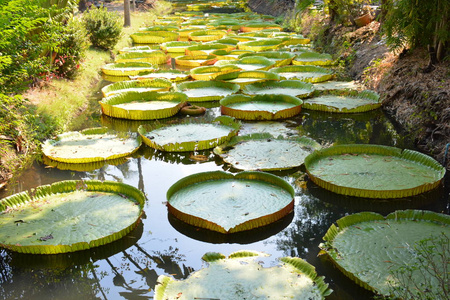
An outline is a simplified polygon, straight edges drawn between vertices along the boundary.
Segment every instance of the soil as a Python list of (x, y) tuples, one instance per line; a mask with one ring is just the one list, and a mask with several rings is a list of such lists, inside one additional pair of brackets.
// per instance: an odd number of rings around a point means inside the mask
[[(357, 28), (339, 25), (327, 26), (328, 20), (324, 19), (318, 21), (326, 26), (320, 37), (319, 50), (333, 54), (337, 58), (347, 62), (344, 74), (339, 75), (358, 81), (367, 88), (375, 91), (380, 94), (382, 101), (382, 107), (414, 141), (419, 150), (433, 157), (450, 171), (450, 154), (448, 148), (450, 144), (450, 60), (445, 60), (432, 68), (431, 73), (426, 70), (429, 60), (427, 52), (422, 49), (397, 53), (389, 51), (380, 33), (380, 23), (374, 21), (363, 27)], [(287, 15), (292, 9), (292, 1), (286, 0), (249, 0), (249, 7), (261, 14), (270, 14), (279, 16), (280, 6)], [(312, 25), (315, 20), (302, 24), (302, 34), (306, 36), (314, 35)]]

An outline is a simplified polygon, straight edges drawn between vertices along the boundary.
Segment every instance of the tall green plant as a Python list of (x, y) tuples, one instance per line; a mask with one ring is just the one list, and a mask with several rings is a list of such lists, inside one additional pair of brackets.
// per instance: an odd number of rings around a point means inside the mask
[(427, 46), (429, 49), (432, 63), (442, 60), (446, 54), (450, 40), (450, 1), (446, 0), (429, 0), (425, 1), (413, 0), (385, 0), (385, 6), (383, 9), (386, 13), (384, 22), (382, 26), (384, 32), (387, 38), (387, 43), (392, 49), (397, 50), (407, 47), (413, 48)]
[(116, 12), (111, 12), (107, 11), (107, 8), (101, 7), (97, 9), (89, 9), (83, 16), (83, 20), (85, 27), (89, 33), (89, 37), (92, 43), (96, 47), (101, 48), (106, 50), (113, 49), (119, 40), (121, 36), (123, 27), (121, 16)]

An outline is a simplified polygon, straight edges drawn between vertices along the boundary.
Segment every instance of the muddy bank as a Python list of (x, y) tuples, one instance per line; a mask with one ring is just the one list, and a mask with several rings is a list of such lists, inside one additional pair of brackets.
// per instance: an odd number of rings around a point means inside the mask
[[(320, 51), (328, 52), (345, 62), (345, 74), (338, 74), (342, 77), (360, 81), (368, 88), (377, 91), (383, 100), (383, 108), (402, 128), (414, 141), (419, 150), (432, 156), (441, 163), (445, 163), (447, 170), (450, 170), (450, 154), (447, 147), (450, 142), (450, 61), (445, 61), (436, 66), (431, 72), (423, 71), (428, 63), (427, 52), (421, 49), (394, 54), (388, 50), (379, 32), (380, 24), (375, 21), (362, 28), (345, 27), (341, 25), (327, 26), (328, 21), (324, 19), (319, 21), (327, 27), (317, 33), (312, 26), (318, 20), (311, 20), (302, 24), (302, 34), (315, 39)], [(249, 0), (248, 6), (253, 10), (262, 14), (280, 15), (280, 10), (288, 14), (293, 8), (293, 1), (277, 0), (268, 1), (260, 0)]]

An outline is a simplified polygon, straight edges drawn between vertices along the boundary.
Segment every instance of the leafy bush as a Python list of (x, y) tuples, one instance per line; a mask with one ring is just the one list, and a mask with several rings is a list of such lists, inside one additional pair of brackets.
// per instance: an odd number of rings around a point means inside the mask
[(90, 9), (83, 15), (83, 19), (84, 25), (88, 32), (90, 40), (94, 46), (99, 48), (106, 49), (112, 49), (116, 45), (119, 40), (122, 33), (123, 26), (121, 16), (116, 12), (108, 12), (106, 8), (102, 7), (97, 9), (95, 8)]
[(78, 19), (72, 19), (67, 25), (61, 28), (61, 35), (60, 44), (55, 51), (57, 53), (53, 63), (54, 68), (53, 73), (59, 76), (71, 79), (74, 78), (79, 68), (81, 62), (85, 57), (86, 51), (89, 45), (89, 41), (87, 37), (87, 32), (84, 26)]

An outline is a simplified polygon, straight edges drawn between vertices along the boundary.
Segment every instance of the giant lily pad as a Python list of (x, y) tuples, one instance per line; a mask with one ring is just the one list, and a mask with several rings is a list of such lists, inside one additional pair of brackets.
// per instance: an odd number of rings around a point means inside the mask
[(175, 41), (179, 38), (179, 33), (170, 31), (149, 31), (145, 32), (137, 32), (130, 35), (130, 36), (134, 43), (139, 44), (159, 44), (171, 41)]
[(186, 55), (175, 58), (175, 63), (180, 66), (195, 67), (210, 65), (214, 64), (216, 61), (216, 59), (214, 55)]
[(432, 158), (416, 151), (385, 146), (375, 145), (339, 145), (313, 152), (305, 160), (305, 167), (312, 181), (323, 188), (341, 194), (360, 197), (373, 198), (400, 198), (419, 194), (430, 190), (438, 186), (445, 173), (445, 168)]
[(223, 233), (230, 233), (248, 230), (275, 222), (292, 211), (294, 206), (294, 191), (291, 185), (279, 177), (267, 173), (244, 171), (235, 175), (219, 171), (193, 174), (178, 181), (170, 187), (167, 193), (168, 209), (172, 215), (186, 223), (196, 226)]
[(136, 92), (133, 91), (114, 95), (102, 99), (100, 102), (101, 107), (104, 114), (112, 117), (125, 119), (140, 120), (158, 119), (165, 118), (175, 115), (181, 108), (188, 97), (184, 93), (174, 92)]
[(219, 144), (227, 141), (237, 134), (241, 124), (236, 122), (230, 117), (222, 116), (215, 119), (213, 123), (192, 123), (164, 126), (159, 126), (150, 130), (148, 127), (141, 126), (137, 129), (144, 141), (144, 143), (153, 148), (158, 150), (172, 152), (181, 152), (199, 150), (209, 149), (213, 148)]
[(314, 91), (314, 86), (310, 83), (303, 82), (296, 80), (282, 80), (280, 81), (274, 81), (260, 82), (247, 85), (242, 89), (244, 94), (250, 95), (271, 94), (281, 94), (293, 96), (302, 98), (310, 96)]
[(227, 96), (238, 92), (241, 87), (237, 84), (219, 81), (192, 81), (190, 82), (184, 82), (176, 85), (176, 89), (181, 92), (185, 93), (188, 97), (190, 101), (214, 101), (219, 100)]
[(17, 252), (35, 254), (52, 254), (79, 251), (103, 245), (119, 239), (136, 227), (142, 214), (146, 196), (138, 189), (122, 183), (90, 180), (88, 181), (64, 181), (38, 187), (30, 192), (23, 192), (4, 198), (0, 200), (0, 246)]
[(216, 66), (231, 65), (229, 64), (235, 65), (239, 68), (243, 70), (249, 71), (256, 70), (268, 70), (274, 66), (275, 62), (264, 57), (260, 56), (246, 56), (248, 57), (244, 57), (237, 60), (220, 60), (215, 63)]
[(114, 159), (127, 156), (137, 151), (141, 144), (141, 139), (125, 133), (118, 133), (110, 131), (106, 128), (94, 128), (76, 132), (68, 132), (58, 135), (56, 138), (47, 140), (43, 143), (42, 148), (43, 154), (49, 158), (56, 161), (68, 163), (85, 163), (108, 160)]
[(130, 79), (139, 80), (156, 79), (154, 78), (166, 79), (175, 82), (183, 81), (189, 79), (189, 75), (182, 71), (178, 70), (155, 70), (157, 71), (146, 72), (142, 72), (135, 76), (130, 76)]
[(334, 71), (322, 67), (316, 66), (309, 66), (293, 65), (291, 66), (284, 66), (271, 69), (271, 73), (272, 72), (279, 74), (282, 78), (287, 79), (295, 79), (307, 82), (313, 82), (311, 83), (321, 82), (329, 80), (334, 77)]
[(250, 32), (259, 31), (265, 29), (276, 29), (280, 30), (283, 28), (279, 25), (274, 23), (264, 22), (249, 22), (249, 23), (242, 25), (240, 29), (241, 32)]
[(255, 70), (251, 71), (237, 71), (219, 75), (214, 79), (228, 82), (240, 84), (241, 88), (248, 84), (272, 80), (280, 80), (281, 77), (279, 75), (272, 72), (261, 70)]
[(355, 113), (364, 112), (379, 108), (381, 104), (379, 95), (371, 91), (367, 90), (353, 96), (345, 95), (323, 95), (307, 99), (304, 101), (303, 108), (307, 109), (325, 111), (329, 112), (344, 113)]
[(117, 55), (115, 61), (116, 63), (137, 62), (146, 62), (151, 63), (157, 65), (166, 63), (168, 57), (163, 51), (159, 50), (151, 50), (153, 51), (143, 52), (139, 52), (135, 51)]
[(122, 77), (136, 75), (142, 72), (148, 71), (152, 71), (156, 68), (151, 63), (143, 62), (129, 62), (125, 63), (115, 63), (107, 64), (101, 67), (102, 72), (106, 75), (114, 76), (118, 76)]
[(298, 54), (294, 60), (292, 62), (293, 65), (311, 65), (324, 66), (328, 66), (333, 64), (333, 60), (331, 55), (329, 54), (323, 53), (307, 52), (303, 52), (305, 53)]
[(262, 51), (264, 52), (250, 53), (246, 53), (239, 56), (239, 58), (243, 58), (249, 56), (261, 56), (267, 58), (272, 61), (274, 61), (274, 67), (277, 67), (291, 64), (291, 63), (295, 56), (294, 54), (288, 52), (270, 51)]
[(131, 80), (113, 83), (106, 86), (101, 89), (102, 93), (105, 97), (124, 92), (133, 91), (167, 91), (171, 88), (172, 84), (169, 80), (156, 78), (155, 79), (141, 80)]
[(243, 42), (239, 42), (237, 45), (238, 49), (243, 50), (250, 50), (258, 52), (263, 51), (276, 49), (281, 46), (283, 41), (281, 39), (277, 39), (271, 38), (272, 39), (267, 39), (252, 41)]
[(155, 300), (174, 299), (268, 299), (323, 299), (332, 292), (324, 281), (323, 277), (318, 276), (313, 266), (299, 258), (286, 257), (280, 258), (281, 266), (265, 268), (254, 260), (259, 257), (268, 255), (252, 251), (239, 251), (232, 253), (227, 259), (222, 253), (206, 253), (202, 259), (210, 265), (194, 273), (187, 279), (178, 282), (171, 277), (163, 275), (158, 278), (155, 294)]
[(188, 34), (189, 39), (194, 41), (203, 42), (218, 40), (225, 36), (228, 32), (221, 30), (202, 30), (198, 31), (194, 31)]
[(222, 114), (228, 115), (239, 119), (248, 120), (274, 120), (288, 118), (296, 115), (300, 113), (303, 101), (293, 96), (276, 94), (278, 95), (257, 95), (253, 97), (242, 95), (231, 95), (220, 100), (221, 110)]
[(253, 134), (246, 136), (238, 136), (233, 138), (228, 142), (218, 146), (214, 149), (214, 153), (222, 157), (225, 162), (230, 164), (235, 168), (241, 170), (262, 170), (264, 171), (289, 169), (297, 167), (304, 163), (304, 158), (315, 150), (321, 148), (320, 144), (309, 138), (305, 137), (287, 139), (282, 137), (275, 138), (269, 134)]
[(215, 66), (202, 66), (194, 68), (190, 70), (190, 76), (195, 79), (198, 80), (213, 80), (218, 76), (224, 74), (240, 71), (241, 69), (236, 66), (232, 65), (228, 65), (223, 67)]
[(223, 50), (219, 49), (212, 52), (210, 53), (213, 55), (215, 55), (218, 60), (238, 60), (240, 55), (250, 53), (254, 53), (253, 51), (245, 50)]
[(213, 51), (218, 50), (230, 50), (231, 47), (227, 45), (218, 43), (212, 43), (214, 44), (209, 44), (193, 45), (186, 48), (186, 54), (189, 55), (211, 55)]
[(189, 41), (172, 41), (170, 42), (162, 43), (160, 46), (161, 49), (166, 52), (171, 53), (185, 53), (187, 47), (192, 46), (198, 44), (197, 42)]
[[(324, 237), (325, 243), (320, 246), (343, 273), (352, 280), (364, 288), (387, 297), (392, 295), (393, 288), (406, 289), (411, 292), (409, 299), (421, 299), (425, 290), (427, 299), (445, 299), (434, 296), (444, 289), (434, 275), (432, 270), (445, 276), (446, 261), (442, 261), (448, 258), (448, 240), (450, 236), (450, 216), (429, 211), (411, 210), (393, 212), (386, 217), (372, 212), (365, 212), (347, 216), (337, 220), (337, 226), (333, 224)], [(440, 252), (435, 244), (425, 242), (443, 236), (445, 241), (447, 254)], [(420, 243), (425, 243), (423, 247), (430, 247), (426, 257), (417, 250)], [(426, 265), (424, 269), (420, 267), (427, 263), (434, 263), (434, 267)], [(405, 272), (409, 268), (411, 273)]]

